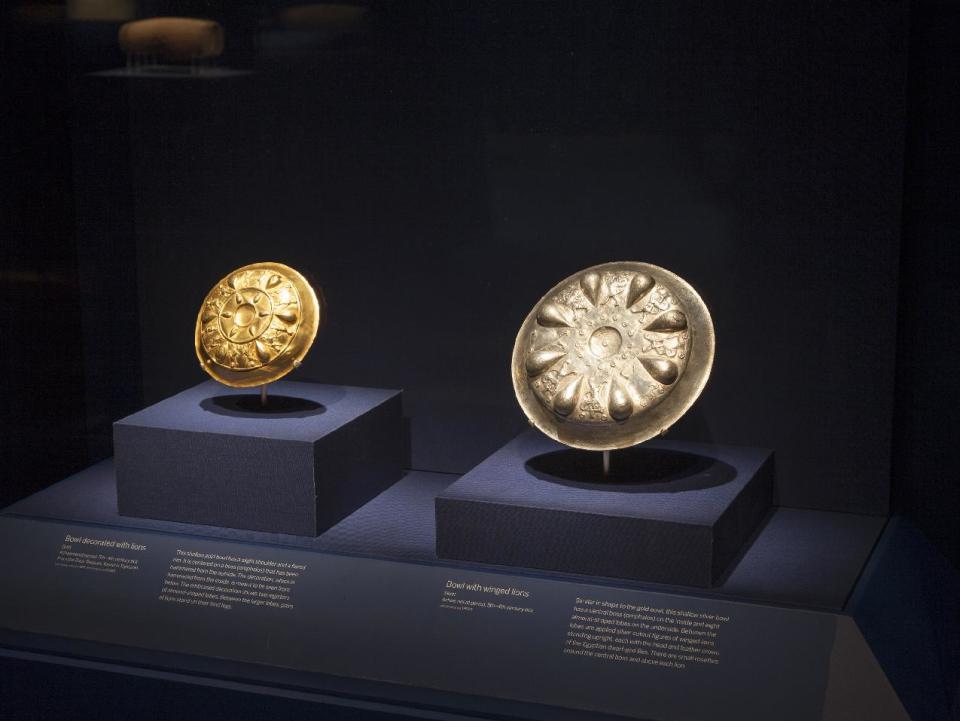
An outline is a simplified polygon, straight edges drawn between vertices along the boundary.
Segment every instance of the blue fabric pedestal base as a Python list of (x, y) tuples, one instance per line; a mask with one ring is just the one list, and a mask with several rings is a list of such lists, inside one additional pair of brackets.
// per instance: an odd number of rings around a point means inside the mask
[(436, 499), (437, 553), (441, 558), (589, 574), (642, 581), (710, 587), (719, 581), (773, 507), (773, 454), (767, 450), (660, 441), (612, 454), (610, 476), (603, 476), (601, 454), (568, 448), (536, 432), (527, 432), (509, 443), (440, 494)]
[(114, 438), (118, 507), (121, 515), (315, 537), (400, 479), (405, 459), (401, 391), (289, 382), (272, 383), (267, 404), (262, 407), (257, 389), (231, 389), (210, 380), (114, 423)]

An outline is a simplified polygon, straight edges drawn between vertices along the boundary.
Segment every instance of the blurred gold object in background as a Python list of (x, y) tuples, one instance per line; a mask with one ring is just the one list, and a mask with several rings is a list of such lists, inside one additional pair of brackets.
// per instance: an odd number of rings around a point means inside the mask
[(67, 0), (67, 16), (70, 20), (79, 21), (106, 22), (114, 22), (132, 20), (136, 15), (137, 0)]
[(128, 56), (148, 56), (163, 61), (178, 63), (185, 63), (200, 59), (217, 57), (222, 54), (224, 47), (224, 31), (220, 24), (211, 20), (191, 18), (165, 17), (156, 17), (126, 23), (119, 29), (119, 44)]
[(311, 3), (290, 6), (283, 9), (280, 14), (281, 23), (288, 29), (321, 29), (345, 31), (355, 28), (364, 18), (367, 12), (367, 7), (346, 4), (328, 3)]

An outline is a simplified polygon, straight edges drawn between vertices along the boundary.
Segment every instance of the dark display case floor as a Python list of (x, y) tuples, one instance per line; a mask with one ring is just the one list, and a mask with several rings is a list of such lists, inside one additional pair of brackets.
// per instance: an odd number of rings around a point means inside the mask
[[(5, 514), (44, 518), (190, 535), (395, 560), (443, 564), (436, 555), (434, 504), (435, 497), (456, 480), (458, 476), (410, 470), (399, 482), (317, 538), (123, 517), (117, 513), (115, 480), (112, 461), (106, 460), (7, 508)], [(721, 582), (710, 589), (681, 589), (701, 595), (836, 610), (842, 609), (886, 521), (881, 517), (778, 507), (770, 514)], [(615, 580), (616, 585), (670, 591), (681, 587)], [(530, 571), (531, 575), (575, 577), (571, 575)], [(460, 562), (451, 565), (476, 568), (480, 565)]]
[(604, 475), (600, 453), (568, 448), (533, 429), (516, 437), (458, 480), (437, 497), (437, 552), (441, 558), (668, 584), (714, 588), (773, 509), (774, 457), (770, 450), (746, 447), (659, 440), (611, 453), (608, 474)]
[(209, 379), (113, 423), (114, 469), (117, 481), (117, 508), (123, 516), (314, 537), (339, 522), (399, 479), (409, 463), (402, 418), (402, 391), (396, 390), (280, 380), (270, 384), (271, 397), (262, 400), (256, 389), (229, 388)]

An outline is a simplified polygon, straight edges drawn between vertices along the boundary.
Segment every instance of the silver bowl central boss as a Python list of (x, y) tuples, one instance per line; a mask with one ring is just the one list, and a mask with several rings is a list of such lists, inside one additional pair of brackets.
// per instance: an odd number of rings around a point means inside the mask
[(516, 397), (531, 423), (553, 439), (576, 448), (604, 451), (626, 448), (662, 434), (691, 407), (707, 383), (713, 362), (715, 341), (713, 323), (705, 303), (686, 281), (666, 269), (648, 263), (623, 261), (597, 265), (570, 276), (551, 289), (531, 310), (517, 334), (512, 359), (512, 377)]

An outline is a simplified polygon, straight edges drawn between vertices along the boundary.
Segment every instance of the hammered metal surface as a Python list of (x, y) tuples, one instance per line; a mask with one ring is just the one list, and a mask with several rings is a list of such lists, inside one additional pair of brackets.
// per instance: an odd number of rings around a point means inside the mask
[(595, 451), (629, 447), (665, 432), (696, 400), (708, 379), (714, 357), (714, 330), (708, 309), (694, 289), (675, 274), (657, 266), (636, 262), (615, 262), (592, 267), (571, 276), (550, 290), (527, 316), (516, 338), (512, 364), (513, 384), (518, 401), (531, 422), (548, 435), (568, 445)]
[(325, 314), (324, 300), (296, 270), (280, 263), (266, 262), (245, 266), (234, 271), (219, 281), (208, 293), (198, 313), (195, 334), (195, 348), (202, 368), (216, 380), (233, 387), (248, 387), (262, 385), (281, 378), (299, 365), (311, 347)]

